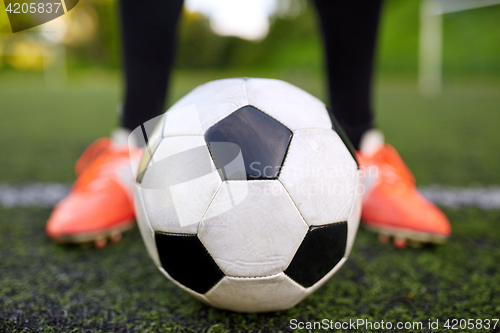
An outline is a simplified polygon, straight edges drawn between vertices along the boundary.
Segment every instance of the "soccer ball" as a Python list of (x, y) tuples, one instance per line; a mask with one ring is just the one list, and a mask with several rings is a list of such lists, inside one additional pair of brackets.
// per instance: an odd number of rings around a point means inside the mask
[(260, 312), (282, 310), (292, 307), (325, 283), (345, 262), (353, 244), (360, 217), (360, 173), (353, 151), (339, 126), (331, 121), (324, 103), (293, 85), (274, 79), (235, 78), (210, 82), (198, 87), (181, 99), (163, 115), (149, 136), (147, 123), (141, 130), (147, 134), (145, 152), (138, 171), (135, 186), (135, 204), (139, 228), (150, 256), (163, 274), (194, 297), (215, 307), (240, 312)]

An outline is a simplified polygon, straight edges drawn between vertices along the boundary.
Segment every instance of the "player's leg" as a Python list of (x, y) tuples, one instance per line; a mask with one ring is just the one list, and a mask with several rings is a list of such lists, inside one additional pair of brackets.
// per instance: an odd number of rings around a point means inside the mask
[(362, 134), (373, 126), (373, 117), (371, 107), (371, 85), (375, 44), (381, 4), (383, 0), (354, 0), (350, 1), (334, 0), (314, 0), (318, 15), (325, 48), (327, 74), (329, 79), (329, 92), (331, 108), (335, 117), (340, 123), (356, 149), (359, 149), (359, 144)]
[(150, 2), (120, 0), (120, 7), (122, 22), (122, 40), (124, 55), (124, 65), (126, 82), (124, 102), (121, 121), (122, 126), (131, 131), (147, 121), (159, 115), (164, 112), (164, 105), (172, 66), (174, 61), (177, 35), (177, 26), (183, 3), (183, 0), (156, 1)]
[(373, 118), (371, 108), (371, 86), (374, 51), (382, 0), (315, 0), (325, 46), (330, 99), (333, 113), (343, 127), (356, 149), (361, 168), (365, 171), (366, 178), (362, 217), (367, 227), (381, 234), (381, 241), (388, 241), (390, 236), (394, 236), (394, 245), (401, 247), (406, 246), (407, 240), (414, 242), (443, 242), (451, 232), (451, 228), (445, 215), (435, 206), (422, 197), (416, 189), (413, 176), (393, 147), (384, 143), (382, 134), (373, 129)]
[(146, 3), (132, 0), (122, 0), (120, 10), (122, 22), (122, 29), (126, 86), (125, 100), (121, 116), (122, 127), (114, 131), (111, 139), (107, 138), (99, 139), (86, 150), (77, 162), (75, 169), (78, 177), (68, 197), (56, 206), (47, 223), (46, 230), (48, 235), (58, 242), (81, 242), (94, 241), (97, 247), (105, 246), (108, 238), (115, 242), (120, 240), (121, 232), (132, 227), (134, 220), (134, 212), (132, 196), (133, 178), (131, 163), (138, 164), (141, 154), (141, 149), (127, 146), (129, 132), (162, 112), (171, 68), (173, 62), (177, 23), (181, 12), (183, 0), (155, 1)]

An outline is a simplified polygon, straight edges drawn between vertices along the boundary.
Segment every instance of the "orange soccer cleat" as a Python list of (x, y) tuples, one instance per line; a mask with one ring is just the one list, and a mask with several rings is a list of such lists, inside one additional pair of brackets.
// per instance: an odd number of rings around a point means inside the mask
[(451, 227), (447, 218), (441, 210), (422, 196), (416, 189), (414, 177), (399, 155), (393, 147), (384, 143), (382, 134), (372, 129), (363, 136), (361, 143), (361, 151), (357, 152), (358, 161), (365, 174), (365, 192), (363, 196), (362, 219), (367, 228), (380, 234), (378, 239), (384, 243), (390, 242), (390, 238), (394, 237), (393, 242), (396, 247), (404, 248), (408, 244), (417, 246), (423, 243), (443, 243), (451, 233)]
[(107, 138), (103, 138), (96, 141), (88, 147), (78, 160), (75, 167), (75, 171), (78, 177), (67, 197), (56, 205), (50, 216), (46, 226), (46, 233), (57, 242), (74, 243), (94, 242), (97, 248), (106, 247), (108, 237), (113, 242), (120, 241), (122, 232), (132, 228), (134, 221), (133, 192), (133, 177), (131, 160), (138, 165), (142, 152), (140, 148), (132, 147), (129, 154), (129, 146), (125, 144), (118, 144)]

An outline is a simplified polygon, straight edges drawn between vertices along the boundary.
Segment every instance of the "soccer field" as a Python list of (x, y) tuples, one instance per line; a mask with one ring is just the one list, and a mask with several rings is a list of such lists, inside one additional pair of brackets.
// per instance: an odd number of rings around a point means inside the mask
[[(137, 228), (125, 235), (120, 243), (99, 250), (89, 247), (56, 245), (45, 236), (44, 226), (51, 209), (39, 207), (3, 208), (0, 212), (0, 331), (89, 332), (285, 332), (292, 331), (291, 321), (304, 322), (331, 320), (342, 322), (363, 319), (373, 322), (421, 322), (426, 332), (429, 320), (439, 322), (441, 332), (447, 319), (496, 319), (500, 312), (500, 273), (498, 266), (500, 259), (500, 211), (470, 207), (444, 210), (452, 223), (453, 233), (446, 245), (401, 250), (378, 243), (376, 235), (361, 228), (349, 260), (335, 276), (315, 293), (289, 311), (260, 314), (238, 314), (211, 308), (191, 298), (163, 276), (148, 257)], [(448, 82), (442, 95), (432, 99), (423, 98), (417, 93), (414, 79), (401, 77), (382, 77), (377, 82), (375, 101), (379, 127), (385, 132), (387, 141), (395, 146), (416, 176), (418, 185), (439, 185), (459, 187), (485, 187), (500, 184), (500, 133), (500, 85), (497, 78), (455, 79)], [(55, 183), (69, 184), (74, 180), (73, 167), (78, 156), (95, 138), (106, 135), (117, 122), (117, 109), (120, 99), (119, 77), (113, 73), (95, 71), (71, 75), (68, 87), (60, 89), (44, 88), (42, 77), (34, 74), (5, 73), (0, 79), (0, 97), (2, 101), (2, 120), (0, 124), (0, 184)], [(174, 74), (171, 103), (196, 86), (209, 80), (232, 76), (249, 76), (243, 72), (199, 72), (181, 71)], [(323, 99), (325, 95), (319, 74), (304, 72), (278, 72), (274, 73), (251, 73), (255, 76), (271, 76), (287, 80)], [(417, 327), (404, 332), (422, 332)], [(492, 331), (500, 331), (500, 324)]]

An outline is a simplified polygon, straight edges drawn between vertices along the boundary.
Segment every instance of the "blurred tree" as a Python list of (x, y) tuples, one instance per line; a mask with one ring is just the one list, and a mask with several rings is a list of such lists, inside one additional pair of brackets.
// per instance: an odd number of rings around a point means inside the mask
[(181, 24), (181, 29), (177, 65), (182, 68), (190, 67), (199, 68), (267, 67), (278, 68), (295, 66), (304, 67), (317, 67), (320, 60), (320, 47), (314, 12), (307, 6), (304, 11), (295, 17), (280, 16), (276, 15), (272, 19), (269, 35), (261, 41), (249, 41), (234, 37), (223, 37), (215, 35), (210, 29), (208, 19), (200, 14), (185, 12)]
[[(322, 48), (313, 6), (307, 0), (278, 0), (277, 12), (271, 19), (269, 35), (261, 41), (250, 41), (232, 37), (222, 37), (215, 34), (211, 29), (207, 18), (198, 13), (184, 12), (179, 31), (179, 46), (176, 65), (180, 68), (194, 68), (199, 69), (226, 68), (299, 69), (317, 70), (322, 68)], [(444, 21), (443, 68), (445, 72), (471, 72), (500, 73), (500, 5), (445, 15)], [(100, 67), (118, 69), (121, 63), (118, 0), (87, 0), (79, 2), (75, 9), (62, 17), (67, 25), (67, 34), (61, 41), (67, 45), (68, 63), (71, 68)], [(385, 2), (378, 48), (377, 67), (379, 71), (416, 74), (418, 60), (419, 0), (386, 0)], [(7, 16), (4, 10), (0, 15), (0, 63), (19, 68), (20, 61), (5, 61), (8, 48), (16, 39), (25, 40), (24, 34), (36, 34), (42, 28), (35, 28), (16, 34), (11, 33)], [(23, 67), (33, 69), (41, 67), (33, 65)], [(37, 43), (36, 38), (31, 38), (31, 43)], [(40, 49), (30, 44), (31, 50)]]

